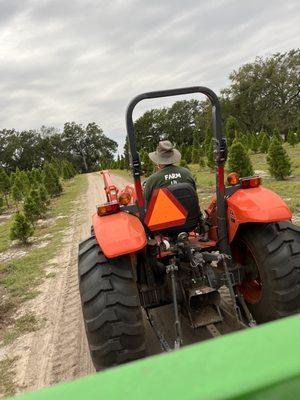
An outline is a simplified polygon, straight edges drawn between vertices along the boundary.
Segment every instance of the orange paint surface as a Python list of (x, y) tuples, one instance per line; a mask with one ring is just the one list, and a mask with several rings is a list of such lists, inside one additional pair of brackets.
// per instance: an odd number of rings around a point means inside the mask
[(262, 223), (282, 221), (286, 221), (292, 219), (292, 214), (286, 203), (282, 199), (281, 197), (272, 191), (261, 186), (248, 189), (240, 189), (227, 199), (228, 206), (227, 211), (227, 220), (229, 232), (229, 241), (232, 241), (240, 224), (250, 222), (258, 222)]
[(165, 188), (161, 188), (154, 191), (153, 195), (150, 202), (145, 218), (145, 224), (152, 230), (157, 230), (180, 225), (184, 224), (187, 216), (187, 212), (175, 197)]
[(103, 252), (107, 258), (114, 258), (126, 254), (133, 253), (140, 250), (146, 246), (147, 240), (144, 228), (142, 224), (138, 218), (125, 212), (118, 212), (118, 213), (100, 217), (96, 214), (93, 215), (93, 224), (96, 238)]

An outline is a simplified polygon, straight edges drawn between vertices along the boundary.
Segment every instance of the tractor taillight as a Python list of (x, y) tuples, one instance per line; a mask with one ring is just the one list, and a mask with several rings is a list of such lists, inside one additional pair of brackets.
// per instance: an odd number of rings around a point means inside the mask
[(233, 172), (231, 173), (227, 176), (227, 181), (229, 185), (233, 186), (238, 184), (239, 182), (239, 177), (237, 173)]
[(98, 205), (97, 208), (97, 213), (100, 217), (101, 216), (107, 215), (115, 213), (119, 211), (120, 207), (119, 203), (115, 201), (111, 202), (110, 202)]
[(131, 194), (128, 192), (124, 192), (122, 193), (121, 193), (118, 199), (120, 205), (126, 205), (130, 203), (131, 198)]
[(241, 178), (240, 181), (241, 184), (243, 189), (252, 188), (253, 188), (257, 187), (261, 185), (261, 177), (255, 176), (256, 177), (245, 178)]

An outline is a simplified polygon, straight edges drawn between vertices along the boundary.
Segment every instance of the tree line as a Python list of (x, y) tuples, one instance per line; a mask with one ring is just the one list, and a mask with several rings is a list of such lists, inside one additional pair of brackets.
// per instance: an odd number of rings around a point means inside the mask
[[(264, 148), (274, 135), (290, 142), (295, 142), (299, 140), (300, 122), (300, 75), (299, 71), (300, 59), (300, 49), (282, 53), (277, 53), (267, 58), (257, 57), (253, 63), (247, 63), (229, 75), (230, 85), (221, 91), (220, 99), (223, 125), (229, 147), (235, 138), (237, 132), (245, 146), (255, 152), (259, 151), (260, 139), (265, 133)], [(181, 150), (184, 160), (188, 163), (197, 161), (197, 150), (202, 157), (209, 153), (208, 145), (211, 141), (212, 136), (211, 125), (211, 107), (208, 100), (201, 101), (193, 100), (176, 101), (171, 107), (157, 108), (146, 112), (134, 122), (135, 128), (137, 145), (147, 172), (148, 164), (147, 153), (154, 150), (159, 140), (170, 140)], [(112, 167), (129, 168), (128, 144), (126, 141), (123, 154), (107, 165)]]
[(50, 203), (51, 198), (59, 196), (63, 191), (62, 181), (71, 179), (75, 176), (76, 171), (72, 163), (67, 160), (57, 161), (51, 163), (45, 162), (42, 168), (35, 168), (28, 171), (17, 168), (15, 172), (7, 173), (4, 168), (0, 168), (0, 213), (7, 209), (13, 209), (13, 220), (10, 229), (10, 240), (19, 240), (26, 244), (28, 239), (34, 232), (37, 220), (46, 216)]
[(72, 122), (66, 122), (62, 131), (49, 127), (44, 126), (37, 130), (20, 131), (4, 129), (0, 130), (0, 166), (8, 173), (13, 172), (17, 169), (31, 171), (29, 170), (40, 168), (47, 162), (53, 162), (65, 160), (72, 164), (78, 172), (89, 172), (101, 168), (101, 163), (113, 160), (117, 147), (117, 143), (113, 140), (104, 135), (103, 131), (96, 123), (92, 122), (85, 126)]

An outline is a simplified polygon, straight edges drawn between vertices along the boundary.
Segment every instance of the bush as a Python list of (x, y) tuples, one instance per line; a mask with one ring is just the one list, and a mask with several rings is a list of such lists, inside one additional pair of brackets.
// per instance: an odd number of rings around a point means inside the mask
[(10, 239), (13, 240), (17, 239), (21, 241), (25, 244), (30, 236), (34, 233), (34, 229), (32, 225), (26, 216), (21, 212), (17, 212), (14, 217), (14, 218), (10, 231)]
[(250, 158), (244, 146), (240, 142), (236, 141), (235, 140), (229, 150), (228, 166), (229, 172), (236, 172), (241, 177), (245, 177), (253, 175), (254, 173)]
[(269, 165), (269, 170), (271, 175), (277, 180), (283, 180), (291, 174), (291, 163), (289, 157), (287, 153), (280, 142), (279, 142), (275, 136), (271, 141), (268, 152), (267, 161)]

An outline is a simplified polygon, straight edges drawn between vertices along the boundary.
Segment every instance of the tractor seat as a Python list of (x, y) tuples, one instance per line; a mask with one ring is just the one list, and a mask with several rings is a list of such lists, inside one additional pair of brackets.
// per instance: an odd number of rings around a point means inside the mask
[(167, 228), (160, 231), (163, 235), (169, 236), (173, 236), (177, 235), (182, 232), (190, 232), (196, 228), (201, 223), (202, 219), (202, 215), (200, 210), (199, 201), (197, 194), (195, 190), (191, 184), (187, 183), (177, 183), (179, 184), (169, 185), (167, 188), (172, 194), (182, 205), (186, 209), (188, 213), (185, 224), (179, 226)]

